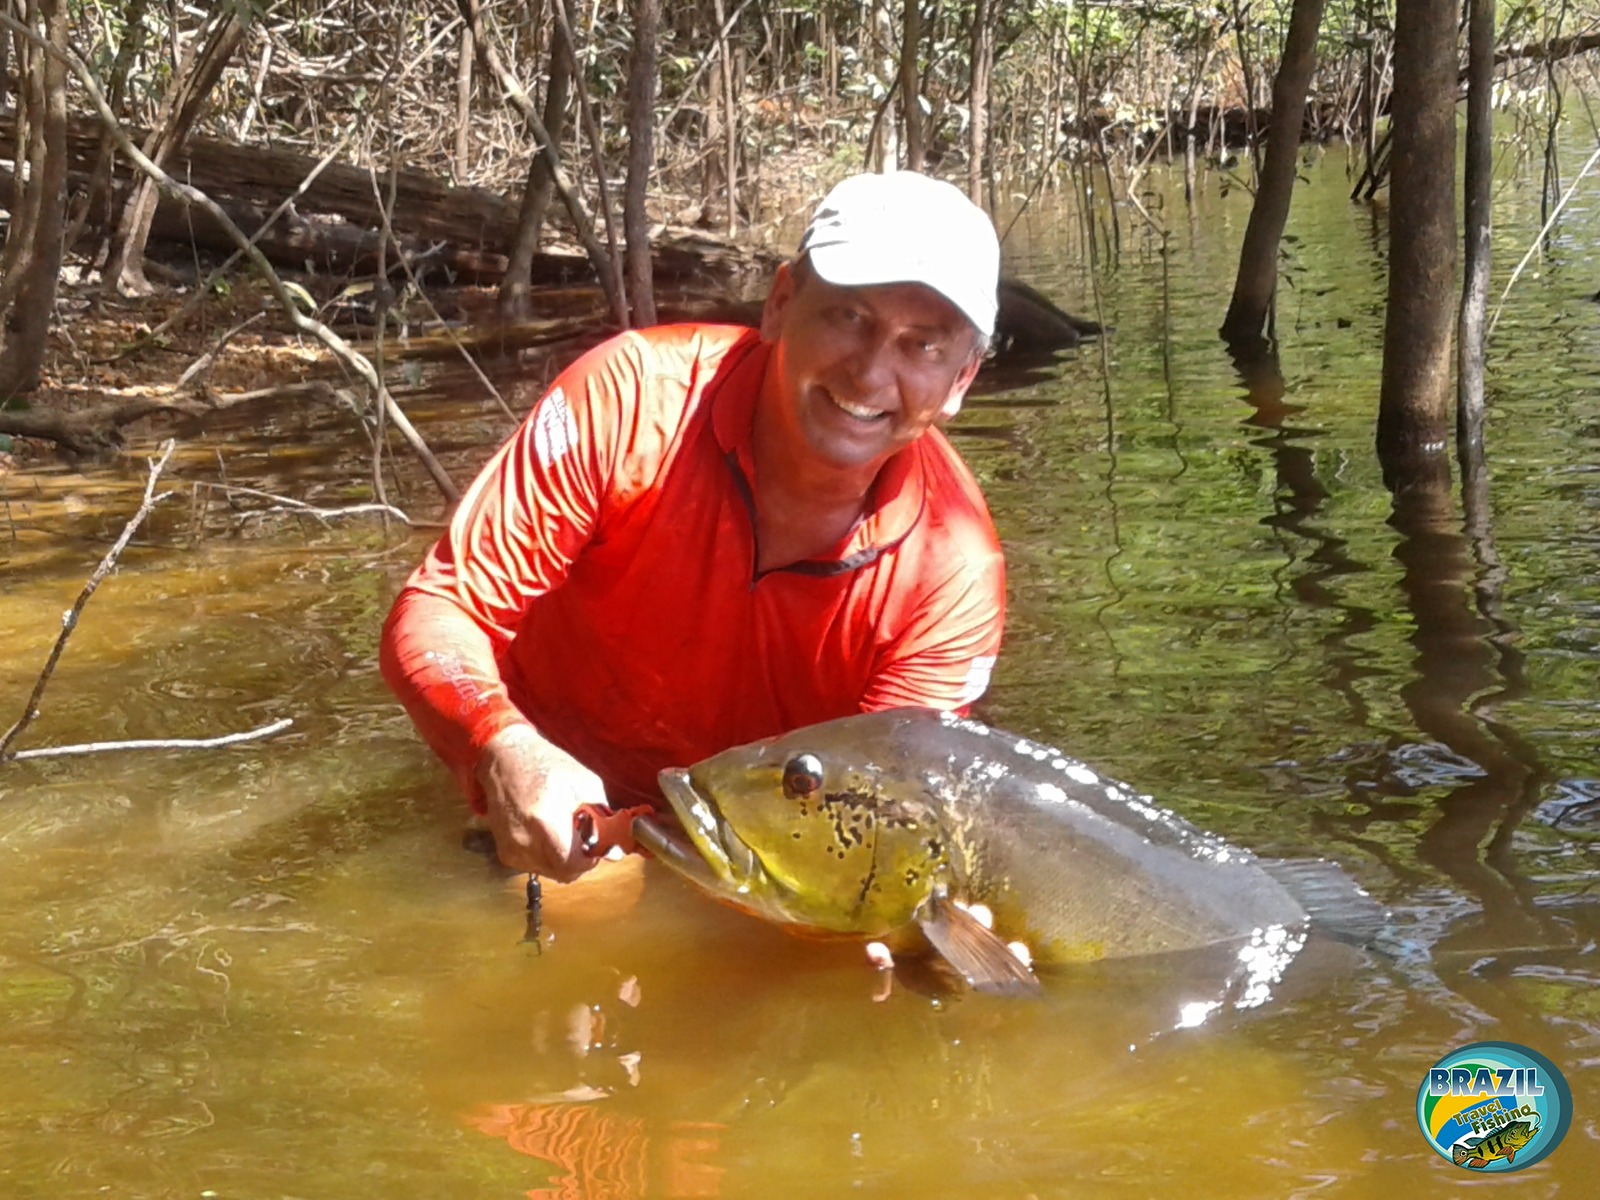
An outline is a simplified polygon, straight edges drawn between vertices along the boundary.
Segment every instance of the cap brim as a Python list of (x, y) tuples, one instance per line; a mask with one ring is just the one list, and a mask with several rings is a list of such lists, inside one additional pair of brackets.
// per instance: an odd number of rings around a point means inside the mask
[(903, 263), (891, 265), (875, 260), (874, 255), (863, 253), (859, 246), (841, 243), (828, 245), (813, 245), (807, 249), (807, 257), (817, 275), (828, 284), (844, 287), (859, 287), (912, 284), (925, 286), (945, 299), (985, 337), (992, 335), (997, 303), (992, 295), (985, 304), (982, 297), (974, 296), (969, 280), (958, 276), (956, 272), (941, 270), (938, 261), (925, 260), (908, 270)]

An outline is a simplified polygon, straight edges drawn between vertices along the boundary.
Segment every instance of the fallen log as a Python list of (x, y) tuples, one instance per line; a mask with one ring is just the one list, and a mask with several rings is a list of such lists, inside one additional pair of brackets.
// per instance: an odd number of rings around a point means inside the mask
[[(518, 205), (486, 189), (454, 187), (425, 172), (403, 168), (397, 175), (390, 224), (399, 247), (416, 272), (447, 273), (452, 281), (489, 286), (499, 282), (516, 229)], [(371, 172), (343, 163), (328, 163), (257, 245), (275, 266), (344, 277), (375, 272), (383, 218), (377, 195), (388, 196), (389, 173), (378, 171), (376, 193)], [(242, 229), (252, 232), (311, 175), (319, 160), (295, 150), (238, 145), (215, 139), (192, 138), (168, 165), (169, 174), (208, 194)], [(665, 284), (722, 281), (747, 269), (769, 269), (776, 259), (695, 230), (668, 230), (656, 238), (653, 250), (657, 281)], [(151, 242), (226, 255), (236, 249), (218, 222), (200, 209), (162, 196), (152, 225)], [(69, 191), (88, 197), (99, 144), (97, 123), (77, 120), (69, 131)], [(575, 249), (550, 251), (536, 256), (531, 282), (541, 286), (568, 284), (592, 277), (586, 257)], [(119, 208), (134, 177), (127, 162), (116, 161), (112, 194), (84, 216), (85, 228), (99, 231)], [(15, 114), (0, 112), (0, 161), (14, 155)], [(10, 167), (0, 166), (0, 195), (9, 194), (12, 177)], [(393, 253), (388, 256), (394, 275), (404, 274)]]
[[(272, 208), (311, 174), (318, 156), (287, 148), (241, 145), (213, 138), (191, 137), (167, 162), (168, 173), (210, 195), (229, 211), (237, 202)], [(425, 239), (479, 248), (499, 249), (510, 244), (517, 220), (518, 206), (486, 188), (453, 187), (427, 172), (401, 168), (395, 179), (397, 230)], [(372, 173), (363, 168), (336, 162), (326, 166), (296, 203), (303, 212), (333, 215), (356, 227), (375, 229), (383, 225), (378, 196), (387, 196), (390, 172), (378, 170), (375, 194)], [(100, 123), (79, 117), (68, 123), (69, 173), (86, 181), (99, 149)], [(0, 113), (0, 159), (14, 161), (15, 113)], [(122, 186), (138, 173), (120, 156), (113, 171), (116, 182)], [(89, 219), (96, 227), (104, 225), (105, 213), (90, 212)], [(146, 131), (130, 127), (126, 132), (139, 143)]]

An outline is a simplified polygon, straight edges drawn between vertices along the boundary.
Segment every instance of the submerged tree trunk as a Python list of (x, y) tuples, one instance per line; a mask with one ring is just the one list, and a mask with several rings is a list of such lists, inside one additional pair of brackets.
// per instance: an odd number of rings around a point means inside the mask
[(1246, 231), (1233, 296), (1220, 331), (1225, 340), (1236, 342), (1262, 338), (1265, 333), (1277, 283), (1277, 261), (1280, 242), (1291, 205), (1307, 96), (1316, 59), (1316, 45), (1324, 5), (1322, 0), (1294, 0), (1282, 60), (1275, 80), (1266, 155)]
[[(29, 176), (18, 188), (31, 215), (26, 241), (19, 236), (16, 209), (6, 249), (4, 289), (7, 303), (0, 303), (0, 400), (38, 387), (58, 285), (65, 220), (67, 161), (66, 110), (66, 71), (61, 59), (29, 44), (21, 86), (30, 110), (28, 148)], [(66, 0), (31, 0), (26, 10), (28, 27), (38, 29), (55, 50), (64, 53), (68, 46)]]
[[(536, 149), (530, 167), (519, 214), (517, 234), (510, 251), (507, 268), (498, 297), (502, 318), (513, 321), (530, 317), (530, 294), (533, 261), (540, 243), (543, 222), (554, 188), (550, 157)], [(544, 101), (543, 122), (551, 140), (552, 155), (558, 159), (560, 144), (565, 134), (566, 116), (575, 62), (563, 22), (557, 21), (553, 25), (549, 54), (549, 78)], [(568, 6), (570, 18), (570, 0), (552, 0)]]
[(630, 0), (634, 18), (633, 45), (630, 57), (627, 91), (628, 165), (624, 201), (628, 293), (631, 300), (633, 325), (637, 327), (656, 324), (648, 218), (646, 203), (653, 164), (654, 103), (657, 87), (658, 41), (661, 15), (660, 0)]
[(1485, 318), (1491, 261), (1492, 139), (1492, 94), (1494, 67), (1495, 0), (1469, 0), (1469, 28), (1468, 107), (1464, 182), (1465, 264), (1459, 323), (1457, 402), (1457, 450), (1465, 479), (1481, 463), (1483, 444), (1485, 349)]
[[(203, 37), (197, 37), (198, 53), (191, 44), (163, 101), (156, 128), (142, 150), (156, 165), (163, 165), (177, 147), (181, 146), (203, 111), (210, 94), (247, 32), (252, 9), (242, 0), (223, 0), (213, 14), (214, 23)], [(102, 276), (108, 285), (119, 291), (143, 294), (152, 290), (143, 273), (143, 257), (157, 200), (157, 190), (153, 182), (142, 179), (131, 195), (119, 223), (118, 235)]]
[(1447, 451), (1451, 409), (1451, 348), (1456, 306), (1455, 153), (1455, 99), (1457, 64), (1456, 0), (1410, 0), (1397, 7), (1391, 155), (1389, 273), (1377, 445), (1386, 481), (1393, 490), (1449, 488)]

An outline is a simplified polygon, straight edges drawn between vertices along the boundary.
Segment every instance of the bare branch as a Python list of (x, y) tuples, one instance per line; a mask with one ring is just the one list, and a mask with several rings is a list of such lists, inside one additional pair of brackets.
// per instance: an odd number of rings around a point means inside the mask
[(1600, 149), (1596, 149), (1585, 163), (1572, 183), (1561, 197), (1541, 229), (1513, 271), (1502, 292), (1488, 326), (1488, 334), (1492, 335), (1496, 328), (1506, 300), (1529, 262), (1542, 244), (1544, 239), (1579, 186), (1600, 158)]
[(544, 155), (550, 168), (551, 177), (620, 325), (628, 327), (628, 315), (615, 262), (598, 240), (593, 221), (561, 165), (558, 152), (531, 99), (502, 60), (484, 28), (479, 0), (456, 0), (474, 33), (475, 50), (487, 72), (494, 77), (506, 100), (516, 111), (536, 141), (537, 152)]
[(265, 256), (215, 201), (198, 189), (175, 180), (142, 152), (124, 131), (105, 98), (92, 72), (76, 53), (51, 46), (28, 27), (0, 11), (0, 23), (50, 55), (59, 57), (83, 85), (103, 124), (124, 155), (171, 197), (204, 208), (248, 257), (296, 329), (314, 337), (366, 382), (449, 502), (454, 503), (460, 499), (460, 491), (387, 390), (370, 362), (325, 324), (303, 314), (296, 301)]

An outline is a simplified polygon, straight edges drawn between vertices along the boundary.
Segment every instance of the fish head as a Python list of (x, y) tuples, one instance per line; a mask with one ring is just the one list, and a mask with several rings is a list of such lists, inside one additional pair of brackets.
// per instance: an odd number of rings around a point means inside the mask
[(942, 881), (949, 864), (949, 848), (939, 809), (917, 780), (862, 745), (837, 742), (830, 723), (723, 752), (688, 768), (661, 771), (660, 787), (698, 855), (658, 854), (669, 865), (718, 898), (768, 919), (825, 932), (879, 936), (905, 926)]
[(1518, 1120), (1508, 1124), (1502, 1131), (1502, 1138), (1505, 1144), (1513, 1148), (1520, 1148), (1530, 1142), (1537, 1131), (1537, 1123), (1529, 1120)]

